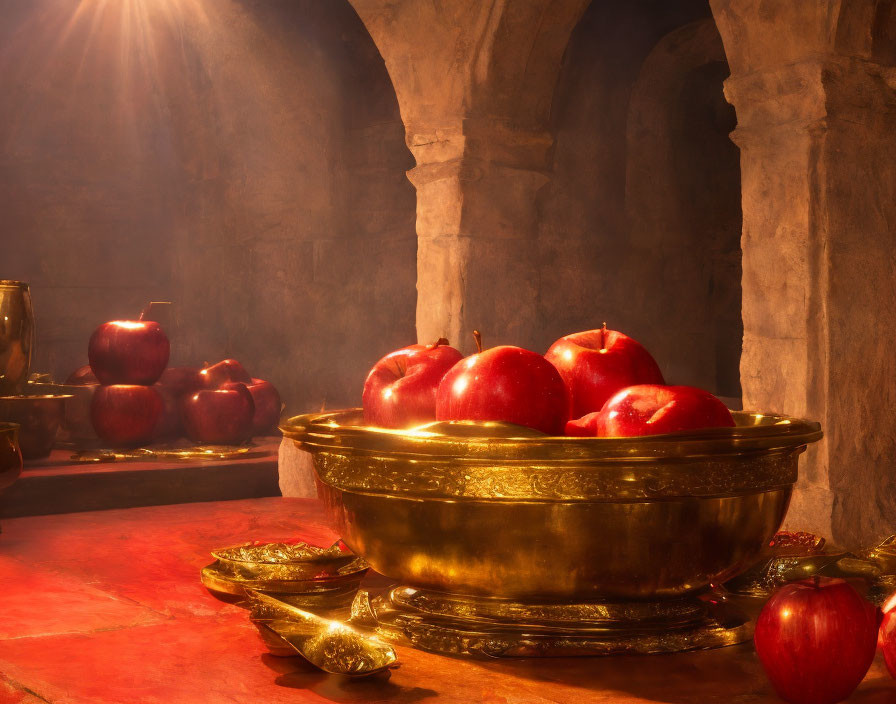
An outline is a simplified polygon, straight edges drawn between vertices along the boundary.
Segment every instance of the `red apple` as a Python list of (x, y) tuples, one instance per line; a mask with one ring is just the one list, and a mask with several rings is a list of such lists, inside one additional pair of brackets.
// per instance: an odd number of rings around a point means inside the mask
[(94, 384), (98, 384), (99, 382), (90, 366), (91, 365), (84, 365), (69, 375), (65, 382), (66, 385), (73, 385), (84, 386)]
[(157, 381), (167, 365), (170, 351), (169, 341), (158, 322), (141, 320), (137, 321), (112, 321), (99, 326), (91, 336), (88, 347), (88, 355), (90, 366), (100, 383), (107, 384), (151, 385)]
[(149, 443), (153, 437), (154, 430), (163, 410), (163, 401), (153, 386), (133, 385), (104, 385), (97, 387), (91, 402), (91, 421), (98, 436), (104, 441), (115, 447), (137, 446)]
[(265, 380), (253, 378), (252, 383), (247, 387), (253, 399), (255, 409), (252, 426), (252, 436), (266, 435), (273, 431), (279, 421), (282, 405), (281, 397), (274, 385)]
[(390, 353), (379, 360), (370, 371), (365, 382), (362, 397), (365, 422), (372, 425), (391, 428), (406, 428), (422, 424), (436, 419), (436, 394), (439, 384), (447, 371), (463, 358), (460, 352), (447, 344), (447, 340), (441, 338), (432, 345), (415, 344)]
[(892, 677), (896, 678), (896, 592), (888, 598), (883, 607), (883, 613), (878, 635), (878, 644), (883, 653), (887, 669)]
[(65, 402), (65, 415), (63, 427), (72, 440), (89, 442), (97, 440), (97, 436), (92, 423), (90, 410), (94, 393), (100, 385), (89, 365), (85, 365), (70, 374), (66, 380), (65, 385), (79, 387), (75, 389), (68, 388), (67, 392), (73, 397)]
[(170, 367), (166, 368), (159, 378), (158, 383), (172, 394), (177, 397), (197, 391), (203, 387), (202, 381), (199, 375), (200, 371), (198, 367), (184, 366), (178, 367)]
[(152, 436), (154, 441), (169, 441), (181, 437), (185, 434), (182, 419), (180, 399), (180, 395), (173, 393), (171, 389), (160, 382), (155, 383), (154, 387), (163, 401), (163, 409)]
[(770, 597), (757, 619), (754, 638), (755, 647), (761, 663), (774, 688), (781, 698), (794, 704), (833, 704), (849, 697), (861, 681), (871, 665), (876, 649), (879, 618), (879, 610), (860, 596), (845, 580), (815, 577), (783, 586)]
[(213, 444), (239, 444), (251, 438), (254, 407), (252, 395), (245, 384), (238, 382), (227, 382), (218, 389), (204, 389), (183, 397), (181, 404), (182, 416), (187, 435), (193, 442)]
[(532, 428), (551, 435), (562, 435), (568, 417), (569, 403), (568, 391), (558, 371), (542, 355), (514, 346), (498, 346), (475, 354), (455, 364), (445, 375), (439, 385), (436, 398), (436, 420), (502, 421)]
[(694, 387), (682, 386), (636, 385), (622, 390), (607, 401), (597, 417), (592, 420), (594, 435), (608, 437), (625, 437), (660, 434), (717, 427), (733, 427), (735, 424), (730, 412), (721, 401), (708, 392)]
[(233, 382), (240, 382), (248, 385), (252, 384), (252, 378), (245, 369), (241, 363), (234, 359), (226, 359), (222, 361), (204, 368), (199, 372), (199, 376), (202, 388), (209, 389), (217, 389), (222, 387), (224, 383)]
[(605, 324), (601, 329), (579, 332), (565, 336), (551, 345), (545, 356), (557, 369), (569, 388), (571, 400), (571, 417), (578, 418), (592, 412), (599, 411), (607, 400), (621, 389), (638, 384), (665, 384), (664, 379), (656, 362), (641, 344), (620, 332), (607, 329)]
[(588, 414), (580, 418), (570, 420), (566, 423), (564, 435), (574, 437), (593, 437), (598, 435), (598, 428), (602, 418), (601, 412), (597, 411)]

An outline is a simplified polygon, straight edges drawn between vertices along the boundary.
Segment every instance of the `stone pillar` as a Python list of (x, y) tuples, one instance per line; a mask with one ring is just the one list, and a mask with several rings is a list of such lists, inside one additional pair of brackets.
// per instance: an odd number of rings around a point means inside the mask
[(417, 329), (421, 343), (444, 336), (468, 353), (473, 347), (472, 330), (481, 329), (487, 345), (519, 343), (532, 335), (538, 292), (538, 265), (536, 259), (536, 192), (546, 183), (547, 153), (552, 141), (547, 133), (502, 129), (465, 121), (465, 132), (456, 153), (445, 159), (443, 147), (434, 154), (425, 134), (410, 134), (409, 143), (419, 165), (408, 173), (417, 191), (418, 274)]
[[(726, 81), (726, 96), (737, 110), (738, 126), (732, 137), (741, 149), (743, 228), (742, 312), (744, 326), (741, 377), (744, 408), (776, 412), (820, 420), (827, 431), (824, 330), (826, 326), (823, 275), (823, 246), (819, 246), (821, 209), (819, 175), (816, 168), (825, 131), (825, 103), (820, 64), (810, 61), (740, 78), (734, 75)], [(808, 461), (803, 461), (800, 485), (788, 516), (788, 524), (830, 536), (832, 496), (828, 480), (827, 443), (811, 449)]]
[(467, 353), (473, 349), (472, 329), (481, 329), (487, 346), (505, 343), (531, 345), (537, 323), (538, 269), (536, 250), (536, 192), (547, 182), (548, 154), (552, 141), (548, 132), (550, 106), (560, 64), (570, 33), (590, 0), (453, 0), (444, 4), (413, 0), (350, 0), (383, 56), (398, 97), (408, 145), (418, 164), (407, 174), (417, 190), (418, 275), (417, 330), (419, 342), (431, 342), (443, 335)]
[(896, 337), (896, 92), (896, 73), (893, 68), (849, 58), (827, 65), (824, 76), (829, 114), (822, 155), (826, 277), (823, 291), (827, 304), (827, 324), (825, 341), (828, 472), (833, 497), (833, 535), (847, 544), (868, 543), (896, 531), (896, 493), (893, 489), (896, 458), (896, 353), (893, 342)]
[(743, 201), (743, 311), (744, 337), (741, 373), (745, 408), (783, 412), (821, 420), (827, 437), (801, 464), (801, 476), (786, 525), (818, 532), (850, 547), (871, 543), (896, 527), (896, 502), (890, 477), (896, 464), (896, 418), (892, 411), (896, 390), (896, 361), (889, 340), (896, 336), (896, 197), (896, 114), (890, 69), (860, 56), (871, 47), (843, 46), (857, 22), (850, 22), (845, 9), (830, 13), (813, 0), (794, 0), (770, 14), (749, 0), (712, 1), (732, 71), (725, 94), (737, 110), (738, 125), (732, 137), (741, 149)]

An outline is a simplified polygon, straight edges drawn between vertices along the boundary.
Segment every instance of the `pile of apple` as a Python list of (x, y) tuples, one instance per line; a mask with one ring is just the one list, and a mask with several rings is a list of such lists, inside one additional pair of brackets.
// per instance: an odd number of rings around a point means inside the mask
[(73, 373), (66, 382), (72, 384), (100, 384), (93, 395), (90, 410), (92, 424), (99, 438), (114, 447), (133, 447), (186, 436), (196, 443), (219, 444), (239, 444), (257, 435), (267, 434), (275, 428), (281, 412), (281, 399), (275, 387), (265, 380), (253, 378), (237, 360), (227, 359), (201, 369), (197, 367), (167, 367), (170, 353), (169, 339), (156, 321), (113, 321), (100, 325), (90, 338), (88, 349), (89, 364)]
[(691, 386), (667, 386), (655, 360), (640, 343), (604, 324), (602, 328), (568, 335), (556, 341), (544, 356), (515, 346), (501, 346), (483, 350), (478, 332), (473, 332), (480, 352), (465, 358), (443, 338), (430, 345), (412, 345), (390, 353), (377, 362), (366, 379), (363, 392), (364, 422), (381, 427), (407, 428), (438, 420), (502, 421), (532, 428), (553, 435), (619, 437), (649, 435), (736, 425), (728, 409), (712, 394)]

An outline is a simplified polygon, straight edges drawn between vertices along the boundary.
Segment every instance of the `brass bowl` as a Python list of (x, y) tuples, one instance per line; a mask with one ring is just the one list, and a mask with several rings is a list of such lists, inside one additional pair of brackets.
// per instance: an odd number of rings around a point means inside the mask
[(68, 397), (65, 404), (65, 415), (63, 420), (62, 429), (66, 440), (79, 445), (98, 443), (99, 439), (93, 427), (90, 412), (90, 408), (94, 393), (100, 387), (99, 383), (79, 385), (29, 381), (26, 386), (25, 394), (44, 395), (64, 395)]
[(360, 409), (292, 417), (280, 430), (313, 456), (319, 491), (336, 529), (348, 546), (380, 573), (418, 589), (532, 602), (579, 602), (593, 600), (653, 600), (684, 596), (729, 579), (748, 567), (780, 527), (797, 477), (798, 455), (823, 436), (818, 423), (780, 416), (735, 412), (736, 427), (635, 438), (554, 438), (502, 423), (440, 423), (404, 432), (364, 426)]
[(19, 428), (18, 424), (0, 422), (0, 492), (12, 485), (21, 473), (23, 465), (22, 457), (18, 443), (18, 434)]
[(46, 457), (50, 454), (58, 430), (64, 419), (66, 400), (73, 398), (69, 395), (52, 394), (54, 395), (34, 395), (0, 396), (0, 420), (18, 423), (21, 427), (19, 433), (19, 443), (23, 457), (27, 460)]

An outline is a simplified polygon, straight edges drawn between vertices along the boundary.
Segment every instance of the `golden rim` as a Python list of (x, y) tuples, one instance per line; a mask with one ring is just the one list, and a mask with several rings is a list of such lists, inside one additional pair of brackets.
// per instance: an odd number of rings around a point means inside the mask
[(517, 460), (631, 460), (682, 459), (724, 454), (741, 454), (760, 450), (793, 449), (821, 439), (823, 434), (819, 423), (786, 416), (739, 411), (732, 412), (737, 426), (630, 438), (592, 438), (549, 436), (521, 427), (503, 423), (439, 423), (408, 430), (396, 430), (362, 425), (361, 408), (296, 416), (279, 426), (284, 435), (313, 450), (349, 448), (354, 452), (398, 452), (411, 455), (454, 457), (482, 460), (505, 460), (510, 456)]
[[(729, 496), (788, 488), (797, 480), (797, 456), (823, 435), (818, 423), (781, 416), (740, 412), (734, 414), (738, 427), (634, 438), (586, 438), (550, 437), (505, 424), (438, 424), (405, 432), (362, 426), (360, 409), (294, 417), (280, 427), (285, 435), (313, 454), (315, 471), (323, 483), (338, 490), (356, 493), (471, 500), (588, 501), (648, 500), (657, 498)], [(484, 433), (504, 434), (500, 437), (483, 437)]]

